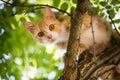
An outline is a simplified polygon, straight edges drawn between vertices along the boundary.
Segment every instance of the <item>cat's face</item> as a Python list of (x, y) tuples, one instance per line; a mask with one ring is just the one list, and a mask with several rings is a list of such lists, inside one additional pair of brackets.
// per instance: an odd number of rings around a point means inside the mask
[(32, 35), (35, 39), (36, 40), (40, 42), (41, 43), (57, 43), (59, 40), (61, 29), (61, 23), (56, 19), (54, 13), (50, 10), (51, 9), (47, 7), (46, 9), (45, 7), (44, 17), (39, 23), (35, 24), (34, 24), (30, 22), (25, 22), (24, 25), (26, 28)]
[(53, 43), (51, 42), (55, 43), (53, 42), (57, 43), (56, 42), (59, 37), (59, 35), (61, 31), (60, 26), (61, 26), (60, 22), (56, 20), (57, 19), (50, 17), (52, 18), (49, 17), (44, 19), (36, 25), (38, 25), (38, 30), (36, 34), (35, 35), (35, 39), (39, 41), (39, 42), (46, 43)]

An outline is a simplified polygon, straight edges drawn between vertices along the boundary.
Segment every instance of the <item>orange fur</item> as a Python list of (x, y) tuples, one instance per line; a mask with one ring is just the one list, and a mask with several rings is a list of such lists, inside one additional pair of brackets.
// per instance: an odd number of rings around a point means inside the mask
[[(80, 41), (82, 41), (79, 43), (84, 44), (85, 48), (90, 50), (90, 52), (94, 53), (93, 52), (93, 46), (95, 49), (95, 54), (101, 52), (102, 51), (109, 46), (111, 34), (111, 30), (110, 32), (111, 28), (111, 26), (110, 25), (106, 25), (104, 24), (104, 20), (100, 18), (97, 16), (92, 16), (92, 22), (91, 20), (91, 16), (87, 14), (86, 13), (83, 19), (83, 22), (81, 32), (81, 37)], [(94, 34), (95, 41), (95, 47), (94, 44), (93, 36)], [(90, 27), (93, 27), (93, 29), (94, 33), (92, 33), (92, 28)], [(91, 25), (90, 23), (92, 23), (92, 26)], [(106, 29), (109, 28), (109, 30)]]

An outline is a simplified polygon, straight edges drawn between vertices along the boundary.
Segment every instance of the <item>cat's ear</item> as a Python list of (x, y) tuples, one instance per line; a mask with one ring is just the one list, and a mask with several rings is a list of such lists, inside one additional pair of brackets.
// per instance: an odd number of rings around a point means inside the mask
[(33, 34), (34, 34), (35, 25), (33, 23), (29, 22), (24, 22), (23, 24), (28, 31)]
[(55, 18), (55, 14), (53, 12), (50, 7), (46, 6), (48, 7), (45, 7), (44, 14), (44, 18), (48, 17), (52, 17)]

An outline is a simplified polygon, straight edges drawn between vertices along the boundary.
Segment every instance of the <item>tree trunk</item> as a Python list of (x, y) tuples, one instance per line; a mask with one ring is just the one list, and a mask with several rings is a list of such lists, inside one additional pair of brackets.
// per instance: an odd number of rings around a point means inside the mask
[(89, 0), (78, 0), (76, 9), (75, 13), (72, 18), (71, 20), (71, 24), (70, 35), (68, 43), (67, 51), (64, 58), (65, 63), (65, 67), (63, 73), (63, 74), (60, 79), (61, 80), (74, 80), (79, 79), (79, 76), (76, 74), (78, 74), (78, 70), (76, 66), (77, 66), (76, 61), (76, 57), (78, 52), (78, 48), (80, 39), (80, 29), (82, 25), (82, 20), (84, 16), (85, 13), (89, 7)]
[(87, 51), (86, 51), (79, 55), (78, 59), (80, 60), (76, 61), (78, 50), (79, 43), (80, 39), (80, 31), (82, 24), (82, 20), (86, 11), (88, 10), (90, 5), (90, 1), (88, 0), (78, 0), (76, 9), (75, 13), (72, 18), (71, 20), (71, 24), (70, 35), (68, 43), (67, 52), (65, 54), (64, 59), (65, 67), (63, 71), (63, 73), (59, 80), (97, 80), (97, 78), (106, 72), (114, 68), (117, 63), (118, 65), (120, 58), (120, 49), (119, 45), (114, 46), (110, 49), (96, 56), (96, 61), (94, 61), (94, 59), (92, 58), (94, 58), (92, 54), (91, 54)]

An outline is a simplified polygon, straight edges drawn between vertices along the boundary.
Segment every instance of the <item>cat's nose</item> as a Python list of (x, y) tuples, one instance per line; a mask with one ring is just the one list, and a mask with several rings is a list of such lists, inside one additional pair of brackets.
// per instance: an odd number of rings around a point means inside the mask
[(52, 38), (52, 35), (48, 35), (47, 38), (50, 39)]

